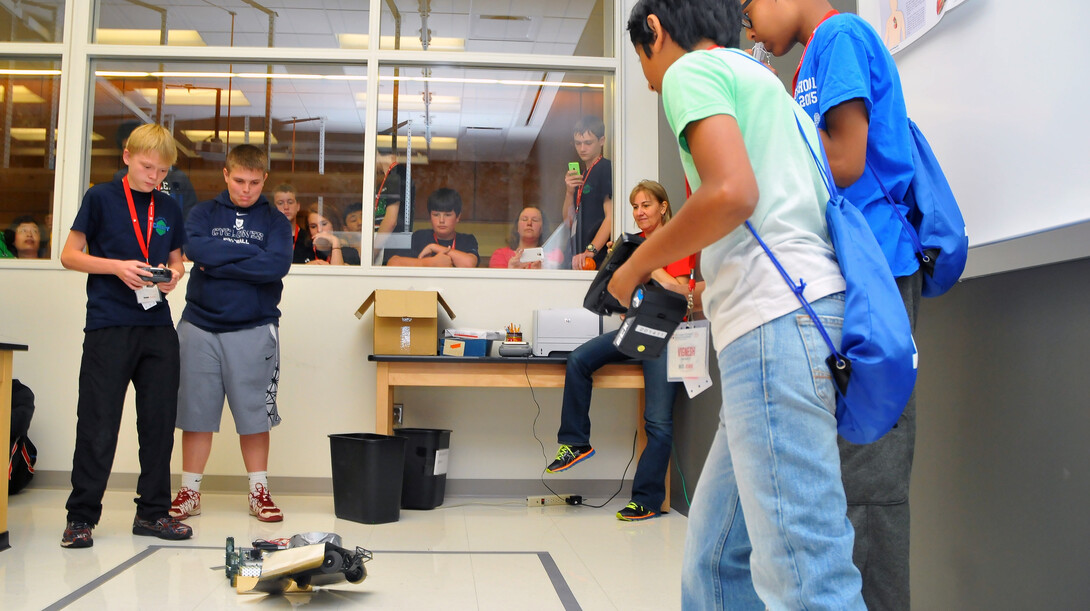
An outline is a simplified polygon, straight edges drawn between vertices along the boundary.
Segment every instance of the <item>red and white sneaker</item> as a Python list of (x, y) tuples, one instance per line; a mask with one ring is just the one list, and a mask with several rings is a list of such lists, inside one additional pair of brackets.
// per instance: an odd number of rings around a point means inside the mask
[(259, 521), (266, 522), (278, 522), (283, 520), (283, 514), (272, 500), (266, 487), (258, 483), (256, 492), (251, 492), (249, 498), (250, 514), (256, 517)]
[(178, 520), (183, 520), (191, 516), (195, 516), (201, 514), (200, 493), (193, 490), (183, 485), (172, 503), (169, 512), (169, 516)]

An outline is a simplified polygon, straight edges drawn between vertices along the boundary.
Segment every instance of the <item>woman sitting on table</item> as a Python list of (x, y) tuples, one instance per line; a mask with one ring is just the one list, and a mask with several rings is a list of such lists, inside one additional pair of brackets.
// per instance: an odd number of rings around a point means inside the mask
[(309, 206), (307, 214), (307, 227), (309, 234), (307, 245), (297, 251), (294, 262), (315, 265), (360, 265), (359, 251), (350, 246), (336, 234), (343, 231), (343, 215), (335, 205), (328, 203), (314, 203)]
[(525, 249), (530, 248), (541, 247), (544, 242), (544, 220), (542, 211), (534, 206), (527, 206), (521, 212), (510, 233), (507, 246), (498, 249), (492, 254), (489, 264), (489, 268), (531, 269), (541, 269), (541, 261), (523, 262), (519, 261)]
[[(667, 382), (667, 351), (663, 352), (659, 358), (641, 361), (644, 375), (645, 398), (644, 425), (647, 442), (639, 460), (633, 481), (631, 502), (616, 514), (618, 519), (628, 521), (648, 519), (658, 515), (665, 498), (665, 480), (672, 444), (672, 412), (678, 383)], [(605, 365), (629, 359), (612, 345), (618, 331), (614, 330), (588, 341), (571, 353), (567, 361), (562, 408), (562, 419), (558, 434), (559, 450), (554, 461), (545, 470), (551, 474), (564, 471), (591, 457), (595, 452), (590, 444), (591, 423), (589, 417), (593, 373)], [(643, 180), (631, 191), (630, 198), (633, 217), (643, 236), (647, 237), (668, 221), (672, 214), (665, 189), (655, 181)], [(651, 274), (652, 278), (667, 288), (688, 295), (692, 257), (687, 257)]]

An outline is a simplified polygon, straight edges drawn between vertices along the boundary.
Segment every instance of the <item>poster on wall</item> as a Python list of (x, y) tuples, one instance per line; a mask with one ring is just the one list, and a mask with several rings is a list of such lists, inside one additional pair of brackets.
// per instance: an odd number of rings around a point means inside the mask
[[(910, 46), (940, 21), (944, 14), (969, 0), (859, 0), (859, 14), (870, 21), (884, 41), (890, 52), (894, 54)], [(865, 3), (872, 5), (864, 8)]]

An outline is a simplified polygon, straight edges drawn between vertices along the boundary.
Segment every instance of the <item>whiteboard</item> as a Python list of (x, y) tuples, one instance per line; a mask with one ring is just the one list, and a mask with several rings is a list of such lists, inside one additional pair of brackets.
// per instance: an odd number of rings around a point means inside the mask
[[(1057, 0), (1018, 2), (1011, 0), (973, 0), (948, 13), (926, 36), (896, 56), (909, 114), (919, 124), (939, 158), (963, 210), (972, 247), (979, 247), (1090, 221), (1090, 191), (1086, 187), (1090, 174), (1090, 86), (1088, 82), (1090, 3), (1082, 0)], [(1082, 256), (1090, 256), (1090, 243), (1084, 241), (1077, 250)], [(1059, 232), (1064, 236), (1085, 236), (1085, 232)]]

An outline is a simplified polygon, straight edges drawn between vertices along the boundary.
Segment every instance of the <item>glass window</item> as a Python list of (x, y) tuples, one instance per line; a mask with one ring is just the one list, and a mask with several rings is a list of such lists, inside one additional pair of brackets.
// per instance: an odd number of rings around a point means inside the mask
[[(294, 205), (285, 204), (286, 215), (296, 217), (296, 263), (324, 264), (329, 261), (359, 264), (359, 232), (344, 232), (344, 214), (362, 206), (367, 71), (364, 66), (190, 62), (169, 63), (98, 61), (93, 63), (95, 74), (91, 179), (92, 183), (118, 178), (125, 172), (121, 156), (124, 139), (135, 126), (147, 122), (161, 123), (173, 132), (179, 151), (178, 161), (163, 185), (187, 210), (198, 202), (213, 198), (226, 189), (222, 171), (227, 149), (247, 142), (267, 150), (271, 162), (263, 193), (275, 205), (276, 194), (290, 192)], [(310, 224), (322, 235), (320, 240), (310, 240)], [(343, 245), (343, 257), (334, 256), (331, 251)]]
[(56, 132), (59, 106), (60, 62), (45, 60), (0, 60), (0, 133), (0, 193), (0, 226), (3, 230), (3, 245), (0, 249), (0, 257), (50, 258), (55, 165), (57, 152)]
[(387, 0), (382, 3), (381, 39), (380, 49), (391, 49), (516, 54), (542, 54), (572, 56), (612, 57), (614, 44), (614, 3), (608, 1), (564, 0), (543, 2), (538, 0), (454, 0), (442, 3), (416, 0)]
[(274, 48), (279, 47), (357, 48), (366, 37), (368, 21), (368, 2), (344, 2), (340, 0), (270, 0), (259, 2), (248, 0), (218, 0), (214, 2), (194, 2), (187, 0), (169, 0), (153, 3), (128, 0), (97, 0), (95, 42), (105, 44), (248, 47)]
[(64, 11), (65, 0), (14, 0), (5, 2), (0, 9), (0, 42), (31, 42), (50, 43), (61, 42), (63, 37)]
[[(582, 252), (586, 243), (572, 244), (573, 231), (569, 221), (577, 203), (582, 209), (583, 227), (576, 226), (574, 242), (608, 224), (603, 211), (612, 196), (612, 118), (606, 109), (612, 107), (613, 76), (588, 72), (406, 66), (380, 68), (375, 189), (375, 263), (392, 265), (493, 267), (507, 267), (510, 251), (520, 247), (511, 234), (526, 207), (532, 207), (543, 222), (533, 222), (539, 236), (526, 236), (543, 248), (534, 267), (570, 269), (572, 251)], [(593, 133), (589, 145), (577, 150), (576, 125), (586, 135)], [(583, 176), (588, 175), (582, 196), (573, 185), (584, 186)], [(461, 256), (464, 252), (476, 255), (474, 260)], [(569, 180), (570, 164), (577, 168)], [(405, 210), (406, 193), (411, 205)]]

